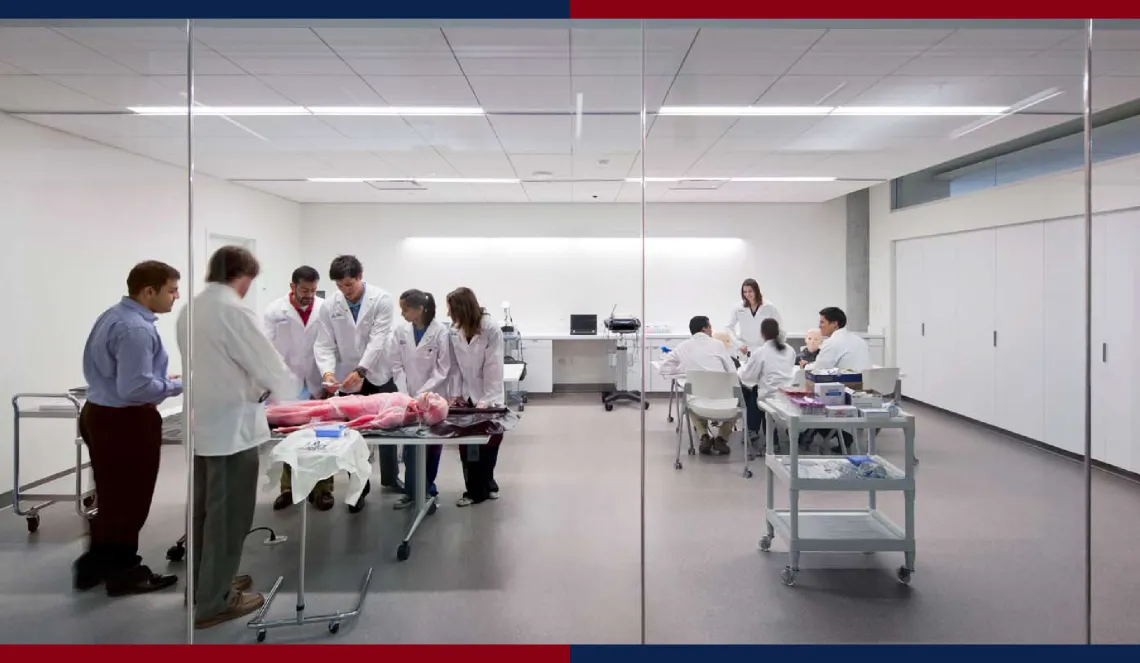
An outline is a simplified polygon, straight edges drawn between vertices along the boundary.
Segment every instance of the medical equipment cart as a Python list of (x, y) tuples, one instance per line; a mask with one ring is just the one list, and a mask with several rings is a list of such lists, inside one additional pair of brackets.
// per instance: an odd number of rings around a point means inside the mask
[[(90, 463), (83, 460), (83, 441), (79, 431), (79, 419), (86, 393), (83, 387), (64, 393), (18, 393), (12, 397), (13, 416), (13, 509), (16, 514), (26, 518), (29, 533), (38, 532), (41, 510), (58, 502), (74, 502), (77, 515), (89, 520), (96, 512), (94, 489), (84, 489), (83, 471), (90, 467)], [(51, 476), (21, 486), (20, 473), (21, 441), (21, 422), (26, 419), (53, 419), (74, 421), (75, 466), (61, 475)], [(75, 478), (74, 493), (24, 493), (73, 474)], [(25, 501), (41, 502), (25, 509)]]
[(525, 406), (528, 402), (528, 394), (521, 384), (526, 376), (526, 364), (521, 344), (522, 336), (512, 325), (503, 328), (504, 346), (504, 362), (505, 366), (521, 365), (517, 380), (503, 380), (508, 385), (513, 385), (513, 389), (509, 388), (505, 389), (506, 405), (516, 405), (520, 412), (525, 410)]
[[(805, 415), (781, 392), (759, 400), (759, 404), (766, 417), (765, 445), (766, 487), (766, 532), (759, 542), (760, 551), (768, 552), (777, 534), (788, 542), (789, 562), (780, 575), (784, 585), (793, 586), (798, 572), (800, 552), (902, 552), (905, 562), (897, 571), (898, 582), (909, 584), (915, 568), (914, 500), (915, 496), (914, 416), (900, 410), (888, 419), (868, 419), (863, 416), (847, 418)], [(788, 431), (788, 440), (797, 440), (801, 431), (814, 429), (852, 432), (857, 446), (860, 431), (867, 431), (868, 456), (886, 475), (880, 478), (824, 472), (822, 476), (811, 471), (835, 463), (853, 464), (854, 456), (801, 456), (795, 443), (789, 444), (790, 455), (776, 455), (774, 447), (774, 437), (777, 426)], [(805, 509), (800, 507), (800, 493), (807, 491), (867, 492), (868, 507), (855, 509)], [(902, 470), (876, 454), (876, 430), (889, 428), (902, 429), (905, 439), (905, 460)], [(902, 491), (904, 499), (904, 523), (901, 528), (877, 508), (877, 492)], [(776, 509), (775, 488), (777, 481), (788, 489), (790, 504), (788, 509)]]

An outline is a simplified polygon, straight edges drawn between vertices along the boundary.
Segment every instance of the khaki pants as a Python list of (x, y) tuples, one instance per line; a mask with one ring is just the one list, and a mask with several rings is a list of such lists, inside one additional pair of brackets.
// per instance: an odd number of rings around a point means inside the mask
[[(698, 434), (702, 436), (710, 435), (709, 426), (709, 421), (695, 415), (690, 415), (694, 427)], [(727, 440), (731, 437), (735, 423), (733, 419), (732, 421), (722, 422), (719, 426), (715, 436)]]
[(194, 482), (194, 544), (192, 554), (194, 573), (195, 619), (200, 620), (209, 619), (225, 611), (233, 580), (240, 566), (245, 539), (252, 524), (256, 502), (259, 467), (258, 449), (253, 448), (228, 456), (195, 456), (193, 460)]
[[(325, 493), (332, 493), (334, 486), (334, 480), (332, 476), (317, 482), (312, 491), (312, 495), (319, 495)], [(288, 464), (284, 465), (280, 483), (281, 493), (291, 492), (291, 468)]]

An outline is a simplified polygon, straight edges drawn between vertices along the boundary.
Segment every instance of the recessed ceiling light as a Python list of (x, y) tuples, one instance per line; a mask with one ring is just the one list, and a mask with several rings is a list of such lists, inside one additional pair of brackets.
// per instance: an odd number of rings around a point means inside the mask
[(1009, 107), (1001, 106), (858, 106), (841, 106), (834, 110), (833, 115), (864, 116), (978, 116), (1001, 115), (1007, 111)]
[(813, 116), (826, 115), (832, 111), (834, 107), (826, 106), (805, 106), (801, 107), (793, 106), (662, 106), (657, 113), (664, 116), (727, 116), (731, 117), (742, 116)]
[(401, 178), (379, 177), (352, 178), (344, 177), (313, 177), (306, 180), (315, 183), (356, 183), (379, 182), (402, 182), (426, 184), (517, 184), (521, 181), (516, 178), (469, 178), (405, 177)]
[[(310, 115), (309, 110), (301, 106), (194, 106), (194, 115), (213, 116), (301, 116)], [(175, 116), (185, 116), (187, 112), (187, 106), (141, 106), (137, 107), (127, 107), (130, 112), (140, 115)]]
[(307, 109), (314, 115), (357, 116), (423, 116), (427, 117), (478, 116), (486, 115), (482, 107), (441, 107), (361, 106), (311, 106)]
[[(650, 183), (670, 183), (702, 181), (715, 182), (833, 182), (838, 180), (834, 177), (780, 176), (760, 176), (758, 177), (646, 177), (645, 182)], [(629, 177), (624, 181), (635, 183), (641, 182), (641, 178)]]
[(811, 106), (802, 107), (785, 106), (663, 106), (657, 113), (664, 116), (715, 116), (730, 117), (769, 116), (778, 117), (843, 115), (852, 116), (981, 116), (1000, 115), (1009, 111), (1009, 107), (1003, 106)]

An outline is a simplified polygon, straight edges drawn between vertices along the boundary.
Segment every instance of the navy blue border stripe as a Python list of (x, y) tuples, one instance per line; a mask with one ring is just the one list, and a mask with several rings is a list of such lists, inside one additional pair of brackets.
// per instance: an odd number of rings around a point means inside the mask
[(281, 0), (274, 2), (263, 0), (101, 0), (0, 0), (0, 19), (18, 20), (107, 19), (125, 20), (136, 19), (391, 19), (569, 19), (571, 10), (570, 0), (375, 0)]

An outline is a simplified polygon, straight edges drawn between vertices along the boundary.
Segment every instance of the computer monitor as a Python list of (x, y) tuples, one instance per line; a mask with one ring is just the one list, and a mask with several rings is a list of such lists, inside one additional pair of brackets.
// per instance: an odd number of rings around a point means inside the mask
[(597, 335), (597, 314), (572, 314), (570, 318), (570, 331), (571, 335)]

